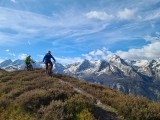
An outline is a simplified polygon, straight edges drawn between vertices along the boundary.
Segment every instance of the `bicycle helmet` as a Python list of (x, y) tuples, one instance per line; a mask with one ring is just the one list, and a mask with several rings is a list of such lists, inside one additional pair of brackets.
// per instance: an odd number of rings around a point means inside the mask
[(52, 51), (48, 51), (49, 55), (51, 52)]

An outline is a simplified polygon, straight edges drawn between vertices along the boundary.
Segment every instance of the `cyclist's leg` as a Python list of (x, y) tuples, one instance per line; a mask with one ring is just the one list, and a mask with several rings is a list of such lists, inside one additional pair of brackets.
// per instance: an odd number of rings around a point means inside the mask
[(24, 70), (27, 70), (27, 63), (25, 61), (25, 66)]
[(52, 73), (53, 64), (54, 63), (50, 62), (51, 67), (50, 72)]
[(46, 68), (46, 73), (48, 73), (48, 62), (45, 62)]
[(52, 65), (53, 67), (52, 62), (49, 62), (48, 65), (48, 74), (51, 75), (52, 73)]
[(30, 66), (30, 70), (33, 70), (33, 66), (30, 61), (30, 65), (28, 66)]
[(29, 69), (29, 63), (27, 61), (26, 64), (27, 72)]

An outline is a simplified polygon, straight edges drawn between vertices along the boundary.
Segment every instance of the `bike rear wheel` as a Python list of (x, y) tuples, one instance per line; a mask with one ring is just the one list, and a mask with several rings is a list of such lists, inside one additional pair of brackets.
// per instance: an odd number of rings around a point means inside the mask
[(25, 66), (27, 67), (27, 71), (32, 71), (33, 69), (33, 68), (32, 64), (27, 65), (29, 66)]

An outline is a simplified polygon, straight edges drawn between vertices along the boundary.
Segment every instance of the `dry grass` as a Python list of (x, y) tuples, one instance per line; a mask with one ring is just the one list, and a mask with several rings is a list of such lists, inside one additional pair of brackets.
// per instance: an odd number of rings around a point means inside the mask
[[(58, 74), (54, 74), (52, 78), (46, 75), (44, 70), (40, 69), (37, 69), (33, 71), (18, 71), (7, 73), (3, 70), (3, 74), (0, 74), (0, 120), (12, 119), (17, 120), (59, 120), (57, 119), (66, 120), (102, 120), (109, 116), (114, 119), (118, 118), (113, 116), (117, 115), (110, 111), (107, 112), (96, 106), (95, 99), (99, 98), (98, 99), (104, 104), (117, 112), (118, 115), (127, 120), (160, 120), (160, 103), (155, 103), (143, 98), (138, 98), (131, 96), (127, 96), (122, 93), (118, 92), (107, 87), (92, 83), (88, 83), (84, 81), (78, 80), (72, 77), (67, 76)], [(95, 97), (93, 98), (89, 96), (80, 94), (72, 87), (59, 81), (60, 79), (73, 85), (73, 86), (82, 90)]]

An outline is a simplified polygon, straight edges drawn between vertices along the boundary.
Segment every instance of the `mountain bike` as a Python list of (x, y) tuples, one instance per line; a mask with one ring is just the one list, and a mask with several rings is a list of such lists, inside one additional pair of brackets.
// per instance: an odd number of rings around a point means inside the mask
[(52, 66), (49, 62), (48, 64), (48, 67), (46, 71), (46, 73), (50, 76), (52, 76), (52, 72), (53, 64)]
[(53, 70), (53, 64), (55, 64), (55, 62), (51, 62), (53, 63), (47, 63), (47, 67), (48, 66), (46, 70), (46, 74), (47, 74), (52, 77), (52, 72), (53, 74), (52, 68)]
[[(29, 66), (26, 65), (24, 69), (24, 70), (28, 71), (32, 71), (33, 70), (33, 66), (31, 62), (27, 65)], [(35, 63), (34, 61), (33, 63)]]

